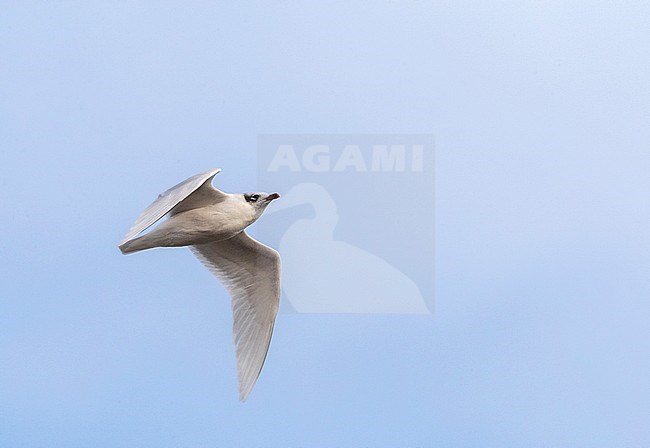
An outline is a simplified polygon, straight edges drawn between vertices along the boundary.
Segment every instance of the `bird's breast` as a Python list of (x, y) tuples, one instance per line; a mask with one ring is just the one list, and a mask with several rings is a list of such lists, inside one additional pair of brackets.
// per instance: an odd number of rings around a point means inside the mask
[(200, 242), (223, 240), (231, 237), (237, 234), (246, 228), (252, 222), (250, 218), (240, 211), (218, 205), (213, 205), (182, 212), (170, 218), (173, 222), (174, 227), (177, 232), (181, 232), (187, 236), (189, 240)]

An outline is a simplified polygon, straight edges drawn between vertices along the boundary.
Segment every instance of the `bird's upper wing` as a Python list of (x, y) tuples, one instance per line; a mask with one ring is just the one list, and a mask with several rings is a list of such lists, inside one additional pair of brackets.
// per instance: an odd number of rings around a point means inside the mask
[[(211, 196), (213, 200), (217, 200), (225, 194), (212, 186), (211, 182), (215, 175), (222, 171), (219, 169), (215, 169), (195, 175), (178, 184), (159, 195), (157, 199), (143, 211), (137, 219), (135, 223), (127, 233), (119, 245), (122, 245), (148, 228), (177, 206), (184, 206), (180, 203), (190, 202), (194, 193), (201, 198), (205, 198)], [(185, 207), (185, 209), (196, 208), (194, 207)]]
[(227, 288), (232, 298), (233, 322), (233, 340), (236, 352), (240, 400), (244, 401), (252, 389), (260, 373), (267, 354), (279, 305), (280, 289), (280, 256), (275, 250), (253, 239), (243, 231), (234, 237), (227, 240), (191, 246), (193, 253)]

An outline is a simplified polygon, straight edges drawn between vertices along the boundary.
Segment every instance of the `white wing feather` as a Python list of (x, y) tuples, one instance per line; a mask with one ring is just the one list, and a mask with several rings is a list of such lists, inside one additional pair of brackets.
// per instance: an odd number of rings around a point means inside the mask
[(157, 199), (143, 211), (134, 224), (119, 244), (121, 246), (148, 228), (168, 213), (198, 189), (205, 185), (207, 191), (216, 196), (224, 194), (210, 185), (215, 175), (222, 171), (219, 169), (214, 169), (209, 171), (195, 175), (178, 184), (159, 195)]
[(243, 231), (235, 237), (222, 241), (190, 246), (196, 256), (227, 288), (232, 298), (233, 322), (233, 340), (236, 352), (240, 400), (244, 401), (252, 389), (262, 369), (269, 347), (279, 303), (280, 291), (280, 256), (275, 250), (253, 239)]

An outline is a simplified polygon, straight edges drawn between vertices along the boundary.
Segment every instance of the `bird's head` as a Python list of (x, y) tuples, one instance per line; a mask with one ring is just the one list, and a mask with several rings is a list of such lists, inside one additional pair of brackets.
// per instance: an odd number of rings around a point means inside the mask
[(243, 197), (246, 203), (253, 208), (255, 214), (258, 218), (270, 203), (275, 199), (279, 198), (281, 196), (277, 193), (270, 194), (263, 192), (258, 192), (256, 193), (245, 193)]

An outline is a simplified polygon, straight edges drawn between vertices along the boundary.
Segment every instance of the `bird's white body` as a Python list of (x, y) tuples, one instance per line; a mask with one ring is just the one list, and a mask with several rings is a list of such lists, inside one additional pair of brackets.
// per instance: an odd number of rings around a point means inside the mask
[[(125, 254), (158, 247), (171, 247), (188, 246), (196, 256), (227, 288), (232, 298), (233, 320), (233, 340), (236, 352), (240, 399), (245, 400), (255, 384), (266, 358), (279, 305), (280, 291), (280, 256), (275, 250), (249, 237), (244, 230), (260, 217), (270, 202), (280, 196), (276, 193), (227, 194), (213, 187), (210, 182), (220, 170), (216, 169), (203, 173), (197, 174), (164, 192), (148, 207), (144, 210), (119, 245), (120, 250)], [(147, 234), (137, 236), (165, 216), (169, 217)]]
[(224, 193), (224, 198), (218, 203), (204, 206), (197, 208), (170, 214), (169, 218), (163, 222), (149, 233), (128, 242), (123, 249), (124, 254), (156, 247), (181, 247), (228, 239), (236, 235), (254, 222), (258, 217), (251, 206), (236, 195)]

